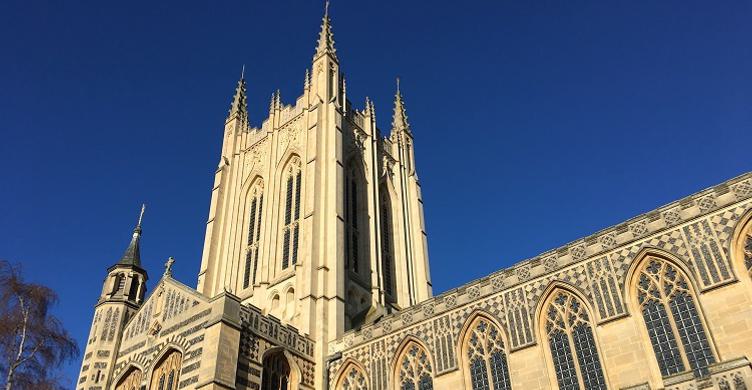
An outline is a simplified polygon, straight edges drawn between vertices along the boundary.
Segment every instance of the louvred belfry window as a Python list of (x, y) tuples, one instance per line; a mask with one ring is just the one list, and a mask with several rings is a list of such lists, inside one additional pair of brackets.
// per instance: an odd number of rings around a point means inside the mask
[(345, 189), (345, 215), (346, 223), (345, 230), (347, 238), (345, 242), (346, 258), (346, 264), (347, 268), (355, 272), (359, 272), (359, 263), (360, 259), (359, 252), (359, 214), (359, 188), (356, 177), (357, 177), (355, 169), (351, 168), (346, 176)]
[(545, 312), (545, 329), (548, 339), (557, 381), (561, 390), (598, 390), (607, 388), (594, 337), (588, 313), (582, 302), (571, 293), (564, 291), (556, 291), (553, 299)]
[(393, 268), (393, 249), (392, 224), (391, 205), (386, 191), (382, 191), (381, 196), (381, 244), (381, 255), (383, 280), (385, 293), (389, 296), (393, 296), (394, 293), (393, 288), (394, 281)]
[(282, 231), (282, 256), (281, 265), (283, 270), (297, 263), (298, 257), (298, 248), (300, 232), (300, 217), (302, 173), (301, 174), (300, 160), (296, 158), (291, 161), (286, 169), (284, 182), (284, 197), (285, 199), (283, 216), (284, 220), (284, 225)]
[(255, 284), (257, 276), (258, 264), (260, 248), (260, 236), (263, 211), (263, 182), (260, 181), (253, 186), (251, 193), (248, 226), (248, 231), (246, 255), (243, 276), (243, 288), (248, 288), (251, 283)]
[(671, 264), (658, 258), (650, 258), (645, 264), (638, 274), (637, 289), (637, 298), (653, 349), (662, 375), (667, 376), (691, 369), (696, 377), (704, 377), (709, 375), (708, 365), (716, 362), (697, 309), (688, 280), (680, 270)]

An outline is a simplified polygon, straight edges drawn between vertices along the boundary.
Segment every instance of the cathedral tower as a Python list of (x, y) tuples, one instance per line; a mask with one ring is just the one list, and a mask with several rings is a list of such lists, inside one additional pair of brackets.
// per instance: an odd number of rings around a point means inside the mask
[(420, 185), (416, 175), (412, 133), (408, 124), (402, 93), (396, 92), (391, 136), (385, 139), (377, 127), (374, 104), (366, 99), (364, 110), (355, 109), (347, 98), (347, 88), (334, 44), (328, 9), (323, 18), (310, 73), (306, 71), (301, 95), (291, 104), (285, 104), (278, 90), (272, 94), (268, 116), (258, 128), (249, 127), (245, 76), (240, 76), (225, 123), (222, 150), (213, 186), (202, 261), (198, 279), (198, 290), (209, 297), (228, 291), (308, 334), (317, 341), (318, 357), (323, 358), (327, 342), (338, 337), (346, 330), (375, 320), (386, 313), (415, 304), (430, 297), (431, 291)]
[(143, 206), (129, 245), (120, 260), (115, 264), (108, 268), (101, 293), (95, 308), (94, 317), (89, 337), (87, 341), (78, 388), (105, 388), (111, 379), (112, 369), (117, 356), (124, 326), (133, 315), (142, 305), (146, 289), (147, 273), (141, 266), (139, 241), (142, 233), (141, 224), (145, 207)]

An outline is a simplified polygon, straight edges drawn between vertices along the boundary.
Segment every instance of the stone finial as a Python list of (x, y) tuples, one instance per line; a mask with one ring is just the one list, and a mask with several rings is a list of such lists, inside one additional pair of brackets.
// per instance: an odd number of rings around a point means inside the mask
[(306, 91), (310, 89), (311, 81), (310, 76), (310, 72), (308, 68), (306, 68), (305, 73), (304, 86), (304, 90), (306, 90)]
[(392, 127), (393, 131), (405, 131), (409, 132), (410, 130), (409, 124), (407, 118), (406, 110), (400, 88), (400, 80), (398, 77), (396, 80), (397, 85), (397, 89), (395, 95), (394, 111), (393, 118)]
[(238, 118), (247, 124), (248, 116), (247, 98), (246, 89), (246, 83), (244, 77), (244, 64), (241, 72), (241, 76), (238, 81), (228, 114), (227, 120)]
[(166, 262), (165, 265), (164, 277), (171, 277), (172, 275), (172, 267), (175, 261), (175, 259), (174, 258), (170, 256)]
[(328, 54), (336, 61), (337, 60), (336, 53), (334, 46), (334, 42), (330, 19), (329, 18), (329, 1), (325, 1), (325, 11), (322, 20), (321, 30), (319, 35), (316, 52), (314, 58), (315, 59), (323, 55)]

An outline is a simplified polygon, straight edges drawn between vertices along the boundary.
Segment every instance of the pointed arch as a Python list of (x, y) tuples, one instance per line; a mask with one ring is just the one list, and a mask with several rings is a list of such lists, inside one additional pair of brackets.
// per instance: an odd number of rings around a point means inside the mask
[(459, 335), (457, 348), (466, 388), (474, 390), (512, 390), (508, 362), (508, 338), (499, 321), (491, 314), (481, 310), (475, 310), (466, 320)]
[(300, 224), (302, 215), (301, 208), (302, 203), (301, 198), (302, 193), (301, 189), (303, 184), (303, 169), (301, 160), (299, 156), (295, 154), (291, 154), (280, 172), (280, 214), (282, 221), (280, 232), (280, 267), (282, 271), (298, 263), (298, 251), (300, 236)]
[(263, 228), (264, 194), (264, 179), (260, 176), (255, 176), (249, 183), (245, 195), (246, 202), (244, 203), (247, 208), (244, 213), (247, 217), (244, 225), (247, 227), (245, 233), (246, 240), (245, 245), (245, 260), (242, 272), (242, 289), (246, 289), (257, 283), (258, 269), (261, 247), (261, 235)]
[(361, 363), (349, 357), (347, 357), (335, 375), (336, 380), (334, 390), (366, 390), (370, 389), (367, 371)]
[(736, 224), (732, 238), (729, 243), (728, 253), (731, 254), (732, 269), (735, 270), (737, 277), (743, 280), (743, 283), (747, 283), (752, 282), (752, 209), (748, 209), (743, 215)]
[(395, 390), (433, 390), (434, 364), (430, 353), (424, 342), (414, 336), (408, 335), (400, 344), (396, 351), (398, 351), (393, 362), (392, 376)]
[(114, 390), (140, 390), (144, 375), (144, 371), (142, 367), (134, 363), (129, 363), (114, 380), (115, 385)]
[(546, 365), (553, 375), (549, 375), (551, 387), (563, 390), (588, 389), (598, 390), (608, 388), (607, 378), (603, 368), (599, 345), (595, 331), (595, 316), (593, 310), (585, 296), (576, 288), (570, 284), (560, 281), (553, 281), (548, 285), (536, 310), (536, 327), (547, 358)]
[(644, 324), (641, 328), (645, 339), (649, 340), (659, 372), (663, 377), (691, 370), (696, 377), (703, 377), (709, 374), (709, 366), (717, 361), (717, 352), (714, 348), (696, 293), (698, 286), (686, 264), (671, 253), (655, 248), (643, 248), (638, 254), (630, 267), (625, 280), (625, 290), (628, 304), (635, 315), (641, 317)]
[(172, 343), (168, 343), (157, 356), (154, 360), (150, 370), (149, 377), (147, 382), (150, 390), (177, 390), (181, 371), (184, 352), (180, 347)]
[(266, 350), (261, 357), (262, 366), (261, 381), (261, 390), (298, 390), (302, 381), (302, 374), (299, 366), (291, 354), (284, 347), (273, 347)]

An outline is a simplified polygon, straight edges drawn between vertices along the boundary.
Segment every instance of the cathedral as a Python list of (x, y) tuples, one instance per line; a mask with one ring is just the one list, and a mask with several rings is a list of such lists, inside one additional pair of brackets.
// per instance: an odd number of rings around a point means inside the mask
[(249, 122), (245, 77), (239, 79), (222, 132), (223, 141), (211, 193), (202, 258), (195, 287), (172, 278), (173, 258), (168, 259), (152, 291), (146, 292), (147, 271), (140, 261), (141, 217), (123, 257), (109, 267), (95, 307), (76, 390), (260, 389), (265, 390), (409, 390), (454, 389), (490, 390), (575, 389), (752, 389), (752, 173), (745, 174), (433, 297), (421, 189), (416, 170), (415, 139), (398, 85), (389, 134), (376, 126), (374, 103), (367, 99), (360, 110), (350, 102), (326, 11), (310, 69), (305, 72), (300, 96), (286, 104), (278, 91), (272, 95), (267, 118), (256, 128)]

